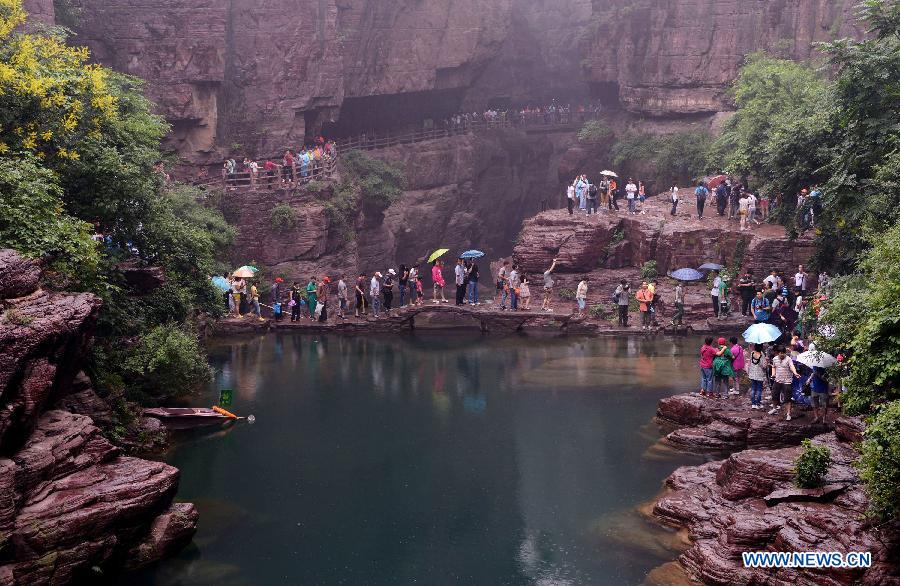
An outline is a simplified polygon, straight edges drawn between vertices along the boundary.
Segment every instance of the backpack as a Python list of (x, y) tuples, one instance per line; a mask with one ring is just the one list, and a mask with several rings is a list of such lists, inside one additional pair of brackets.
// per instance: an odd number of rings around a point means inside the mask
[(707, 190), (706, 188), (702, 186), (698, 186), (695, 190), (695, 196), (696, 194), (698, 200), (701, 201), (705, 201), (707, 194)]

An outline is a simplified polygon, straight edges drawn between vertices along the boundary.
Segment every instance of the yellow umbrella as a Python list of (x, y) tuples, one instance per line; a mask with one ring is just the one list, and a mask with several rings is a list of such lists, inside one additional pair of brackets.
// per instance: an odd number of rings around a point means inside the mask
[(447, 248), (440, 248), (433, 252), (426, 262), (431, 263), (448, 252), (450, 250)]

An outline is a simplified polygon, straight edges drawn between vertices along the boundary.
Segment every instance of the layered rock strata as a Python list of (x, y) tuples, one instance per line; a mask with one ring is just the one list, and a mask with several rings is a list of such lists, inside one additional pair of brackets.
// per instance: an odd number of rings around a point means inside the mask
[(191, 540), (198, 518), (192, 504), (171, 504), (178, 485), (178, 470), (168, 465), (123, 455), (120, 449), (105, 439), (91, 418), (52, 406), (80, 405), (103, 415), (103, 404), (79, 372), (89, 346), (101, 301), (90, 294), (51, 293), (40, 288), (38, 266), (7, 249), (0, 252), (0, 461), (0, 584), (59, 584), (94, 578), (95, 567), (103, 570), (152, 562)]
[[(900, 582), (900, 528), (897, 523), (877, 525), (865, 521), (867, 498), (852, 463), (858, 455), (851, 446), (839, 440), (833, 432), (815, 436), (814, 443), (827, 446), (831, 452), (832, 462), (820, 489), (798, 489), (794, 484), (794, 463), (802, 449), (796, 446), (770, 450), (743, 450), (723, 460), (702, 465), (678, 468), (666, 481), (667, 492), (654, 506), (653, 515), (667, 524), (687, 528), (692, 545), (679, 559), (679, 563), (693, 579), (706, 584), (727, 585), (741, 584), (862, 585), (890, 584)], [(803, 552), (871, 552), (872, 568), (825, 568), (817, 569), (744, 567), (741, 553), (756, 551)]]
[[(192, 161), (212, 161), (240, 144), (238, 151), (266, 155), (347, 121), (352, 132), (441, 118), (459, 109), (482, 109), (489, 105), (583, 101), (590, 96), (635, 113), (665, 116), (717, 112), (730, 109), (725, 91), (747, 53), (764, 50), (789, 58), (808, 59), (815, 41), (863, 34), (852, 18), (853, 3), (810, 0), (755, 2), (684, 0), (665, 3), (624, 0), (271, 0), (261, 3), (242, 0), (166, 0), (152, 5), (118, 0), (81, 0), (77, 19), (58, 14), (61, 23), (78, 31), (75, 41), (89, 45), (98, 61), (148, 81), (147, 92), (173, 126), (170, 146)], [(45, 23), (54, 20), (53, 2), (26, 0), (26, 7)]]

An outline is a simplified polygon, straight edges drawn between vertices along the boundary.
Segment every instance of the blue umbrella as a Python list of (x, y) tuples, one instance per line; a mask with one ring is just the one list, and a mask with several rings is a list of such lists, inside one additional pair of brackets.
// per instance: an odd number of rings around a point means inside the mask
[(230, 286), (225, 278), (221, 276), (216, 276), (211, 279), (212, 285), (223, 292), (227, 292), (230, 288)]
[(671, 272), (669, 276), (680, 281), (696, 281), (703, 278), (703, 274), (695, 269), (689, 268), (682, 268)]
[(743, 332), (742, 336), (747, 343), (765, 343), (772, 342), (781, 337), (782, 333), (780, 329), (772, 324), (761, 323), (751, 325)]
[(706, 263), (697, 268), (701, 271), (708, 270), (720, 270), (724, 268), (724, 265), (719, 264), (715, 263)]
[(467, 259), (471, 259), (480, 258), (486, 255), (481, 251), (472, 249), (462, 253), (459, 258)]

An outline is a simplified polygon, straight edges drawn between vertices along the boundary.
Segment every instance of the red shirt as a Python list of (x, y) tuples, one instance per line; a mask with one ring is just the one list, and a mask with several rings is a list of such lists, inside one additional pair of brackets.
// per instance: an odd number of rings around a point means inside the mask
[(700, 350), (700, 355), (699, 366), (702, 368), (712, 368), (714, 359), (718, 351), (717, 349), (711, 346), (704, 344)]

